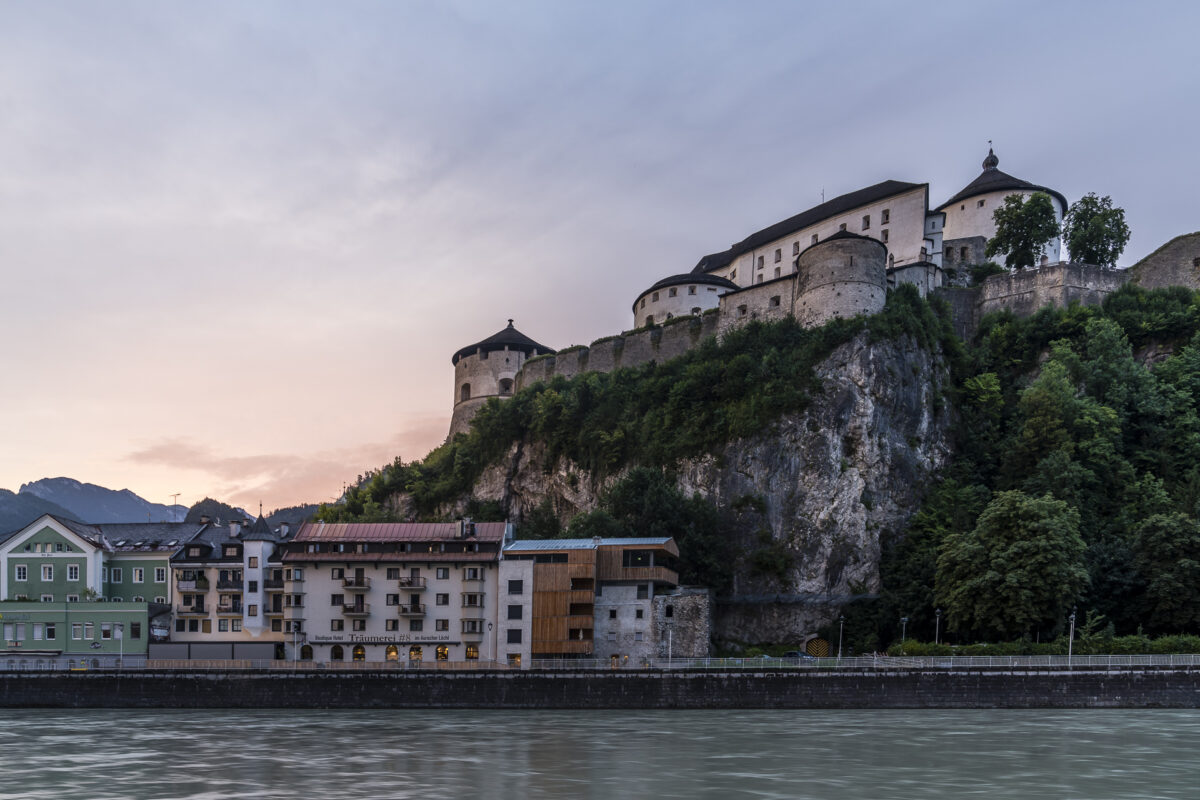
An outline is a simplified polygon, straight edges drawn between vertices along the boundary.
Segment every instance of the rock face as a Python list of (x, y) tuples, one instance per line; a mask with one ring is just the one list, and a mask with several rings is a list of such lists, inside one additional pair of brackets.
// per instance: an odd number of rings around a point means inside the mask
[[(717, 598), (716, 633), (718, 640), (794, 642), (837, 616), (837, 608), (853, 597), (878, 591), (881, 539), (900, 532), (919, 505), (925, 486), (951, 455), (949, 405), (941, 399), (950, 377), (944, 359), (909, 340), (871, 342), (865, 332), (835, 350), (817, 369), (823, 389), (804, 412), (783, 417), (773, 428), (755, 437), (732, 442), (716, 455), (683, 462), (675, 467), (679, 486), (687, 494), (697, 493), (729, 512), (731, 531), (741, 553), (732, 597)], [(543, 450), (537, 442), (521, 442), (481, 476), (474, 489), (476, 499), (501, 501), (515, 522), (548, 497), (562, 521), (580, 512), (594, 509), (603, 486), (568, 462), (560, 461), (547, 470)], [(767, 575), (754, 569), (752, 553), (767, 547), (779, 567)]]

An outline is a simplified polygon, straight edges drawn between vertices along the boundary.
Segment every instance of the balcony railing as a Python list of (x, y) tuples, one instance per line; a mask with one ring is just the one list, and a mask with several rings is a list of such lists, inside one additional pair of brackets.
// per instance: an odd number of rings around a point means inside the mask
[(176, 582), (176, 588), (180, 591), (187, 591), (191, 592), (198, 591), (207, 591), (210, 587), (209, 581), (204, 578), (196, 578), (194, 579), (185, 580), (181, 579)]
[(284, 609), (282, 608), (274, 609), (276, 608), (268, 608), (264, 609), (263, 613), (265, 617), (282, 617), (284, 613)]
[(480, 626), (480, 629), (472, 631), (466, 630), (464, 629), (461, 634), (462, 638), (467, 641), (481, 641), (484, 635), (484, 632)]
[(278, 579), (263, 579), (263, 585), (264, 589), (283, 589), (285, 582), (282, 578)]
[(343, 614), (346, 616), (364, 617), (370, 615), (370, 604), (364, 603), (360, 604), (343, 604)]
[(285, 585), (291, 583), (304, 583), (304, 578), (302, 574), (298, 576), (294, 575), (292, 577), (288, 577), (284, 579)]
[(427, 585), (427, 579), (424, 577), (411, 576), (409, 577), (403, 577), (398, 579), (398, 587), (402, 590), (420, 591), (425, 589)]
[(367, 577), (352, 577), (344, 577), (342, 583), (345, 589), (356, 591), (366, 591), (370, 589), (371, 583), (371, 578)]
[(219, 579), (217, 583), (217, 588), (221, 591), (235, 591), (239, 592), (243, 591), (243, 583), (241, 580), (223, 579)]
[(177, 616), (207, 616), (209, 609), (201, 605), (179, 605), (176, 610)]
[(304, 608), (301, 606), (293, 606), (289, 607), (284, 607), (283, 614), (285, 620), (304, 620), (305, 618)]
[(397, 612), (400, 617), (423, 617), (426, 612), (426, 608), (425, 604), (416, 604), (411, 603), (397, 606)]
[(243, 606), (240, 604), (219, 604), (217, 607), (217, 613), (223, 615), (239, 615), (243, 613)]
[(478, 583), (484, 581), (484, 577), (482, 572), (472, 573), (464, 570), (463, 577), (463, 582)]

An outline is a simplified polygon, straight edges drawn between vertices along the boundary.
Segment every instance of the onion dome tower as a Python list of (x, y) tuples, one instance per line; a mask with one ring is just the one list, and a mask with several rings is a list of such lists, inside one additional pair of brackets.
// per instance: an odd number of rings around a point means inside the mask
[(515, 328), (510, 318), (507, 327), (480, 341), (462, 348), (453, 354), (452, 362), (455, 368), (454, 403), (449, 438), (467, 431), (474, 414), (491, 398), (506, 399), (513, 394), (516, 375), (526, 359), (543, 354), (554, 354), (554, 350), (536, 342)]

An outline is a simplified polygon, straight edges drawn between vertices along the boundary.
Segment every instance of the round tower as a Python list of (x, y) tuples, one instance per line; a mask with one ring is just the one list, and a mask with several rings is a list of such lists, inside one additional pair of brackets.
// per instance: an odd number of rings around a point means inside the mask
[(717, 275), (692, 272), (672, 276), (662, 279), (638, 295), (633, 305), (634, 328), (640, 328), (647, 325), (660, 324), (673, 317), (699, 314), (709, 309), (719, 308), (719, 296), (738, 288), (737, 284)]
[(513, 394), (516, 375), (527, 358), (542, 354), (553, 354), (555, 351), (530, 339), (513, 327), (513, 320), (509, 318), (507, 327), (486, 339), (458, 350), (452, 357), (455, 373), (453, 408), (449, 438), (469, 429), (470, 421), (481, 406), (491, 398), (506, 399)]
[(815, 327), (835, 318), (877, 313), (883, 309), (886, 300), (887, 280), (887, 247), (877, 239), (841, 231), (803, 250), (797, 258), (797, 280), (793, 316), (806, 327)]

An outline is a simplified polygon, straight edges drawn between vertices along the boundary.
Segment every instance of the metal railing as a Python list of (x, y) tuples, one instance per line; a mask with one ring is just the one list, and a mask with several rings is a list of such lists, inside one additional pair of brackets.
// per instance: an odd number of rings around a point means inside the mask
[[(540, 659), (527, 661), (522, 667), (534, 671), (573, 672), (640, 672), (650, 674), (705, 671), (722, 672), (810, 674), (820, 672), (891, 672), (909, 670), (931, 672), (973, 670), (1097, 671), (1154, 668), (1200, 669), (1200, 654), (1167, 655), (1007, 656), (985, 657), (908, 657), (874, 656), (838, 658), (729, 658), (617, 659)], [(283, 671), (504, 670), (521, 669), (503, 662), (479, 660), (459, 661), (406, 661), (407, 651), (401, 648), (402, 661), (198, 660), (148, 659), (145, 655), (87, 654), (55, 656), (0, 652), (0, 672), (127, 670), (167, 671)]]

